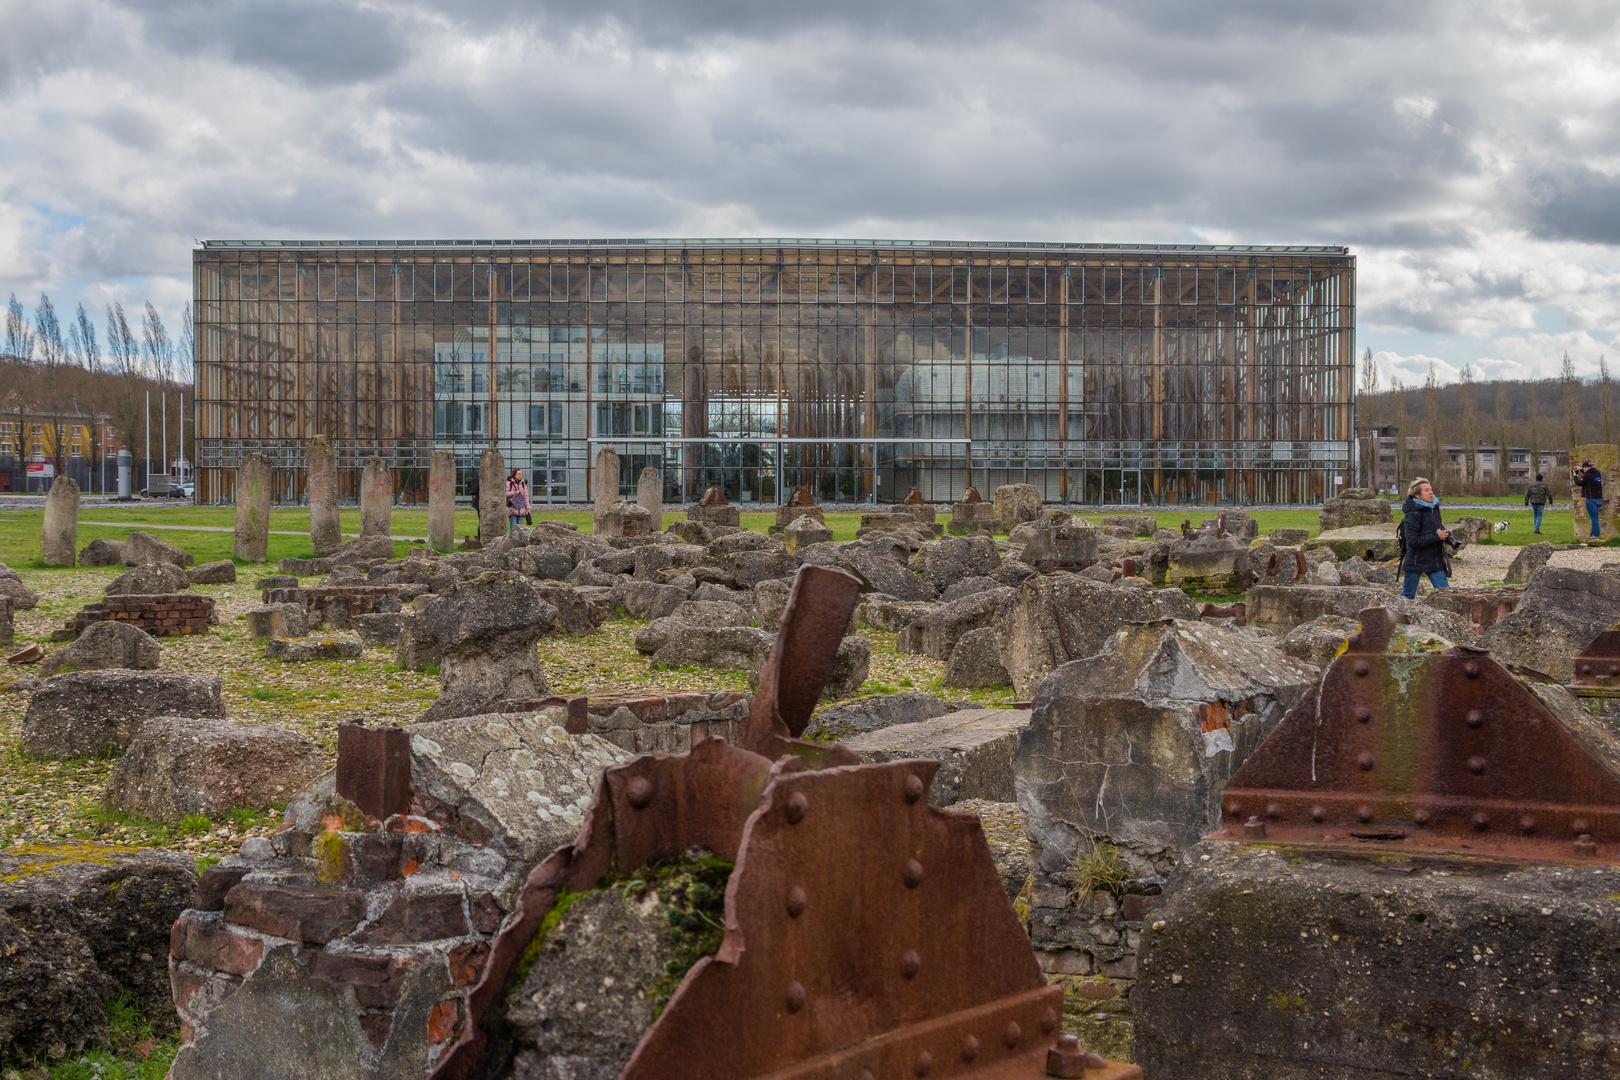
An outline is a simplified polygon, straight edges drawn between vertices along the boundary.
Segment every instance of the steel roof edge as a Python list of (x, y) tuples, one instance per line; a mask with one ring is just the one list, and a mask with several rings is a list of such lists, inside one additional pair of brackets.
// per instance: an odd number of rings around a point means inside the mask
[(331, 240), (309, 239), (260, 240), (198, 240), (201, 250), (370, 249), (446, 249), (583, 248), (587, 249), (645, 247), (712, 248), (761, 247), (825, 247), (903, 250), (943, 249), (1078, 252), (1162, 253), (1299, 254), (1351, 255), (1348, 247), (1331, 245), (1215, 245), (989, 241), (798, 238), (623, 238), (615, 239), (541, 239)]

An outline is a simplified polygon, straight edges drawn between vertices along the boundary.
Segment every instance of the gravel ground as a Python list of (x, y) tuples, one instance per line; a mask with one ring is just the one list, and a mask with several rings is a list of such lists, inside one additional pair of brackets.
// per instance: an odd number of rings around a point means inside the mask
[[(278, 724), (309, 736), (335, 761), (337, 724), (347, 720), (409, 724), (438, 696), (438, 676), (398, 669), (391, 649), (366, 648), (359, 660), (291, 664), (269, 660), (245, 629), (245, 613), (261, 602), (251, 583), (270, 569), (244, 570), (237, 584), (193, 587), (214, 598), (221, 625), (205, 636), (161, 639), (163, 670), (222, 675), (228, 716), (241, 721)], [(247, 836), (267, 834), (280, 819), (274, 808), (238, 812), (223, 822), (189, 821), (186, 827), (167, 826), (105, 811), (99, 804), (111, 763), (104, 761), (43, 762), (23, 757), (16, 740), (29, 694), (0, 691), (0, 789), (9, 793), (0, 803), (0, 847), (84, 839), (163, 847), (214, 859), (232, 853)], [(655, 671), (631, 643), (640, 621), (617, 618), (589, 638), (544, 638), (539, 649), (553, 692), (593, 694), (710, 689), (747, 689), (746, 673), (697, 669)], [(48, 640), (50, 633), (86, 603), (101, 598), (106, 584), (121, 568), (21, 572), (25, 583), (43, 597), (37, 608), (16, 614), (17, 645)], [(893, 634), (863, 629), (874, 648), (866, 693), (937, 689), (944, 664), (922, 657), (896, 654)], [(990, 704), (1012, 700), (1008, 690), (950, 692), (953, 698), (971, 698)], [(31, 671), (27, 667), (0, 671), (4, 683)]]

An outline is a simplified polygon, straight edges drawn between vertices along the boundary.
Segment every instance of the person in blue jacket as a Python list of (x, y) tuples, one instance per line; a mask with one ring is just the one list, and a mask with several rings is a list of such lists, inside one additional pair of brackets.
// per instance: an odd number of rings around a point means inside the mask
[(1404, 554), (1401, 568), (1404, 574), (1402, 595), (1415, 600), (1421, 576), (1427, 575), (1433, 588), (1448, 589), (1446, 547), (1451, 534), (1444, 526), (1438, 498), (1427, 478), (1418, 477), (1410, 483), (1408, 496), (1401, 507), (1404, 516), (1401, 525)]

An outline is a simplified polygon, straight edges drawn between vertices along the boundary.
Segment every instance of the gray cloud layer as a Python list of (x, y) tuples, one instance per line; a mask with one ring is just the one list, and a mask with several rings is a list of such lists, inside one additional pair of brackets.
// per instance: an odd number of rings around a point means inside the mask
[(818, 235), (1354, 244), (1362, 261), (1361, 324), (1370, 332), (1458, 335), (1523, 344), (1519, 367), (1532, 370), (1559, 342), (1537, 330), (1538, 311), (1594, 343), (1620, 331), (1620, 69), (1620, 11), (1582, 3), (1104, 3), (656, 2), (223, 2), (141, 0), (0, 1), (0, 288), (151, 292), (177, 307), (188, 289), (188, 251), (194, 238), (275, 236)]

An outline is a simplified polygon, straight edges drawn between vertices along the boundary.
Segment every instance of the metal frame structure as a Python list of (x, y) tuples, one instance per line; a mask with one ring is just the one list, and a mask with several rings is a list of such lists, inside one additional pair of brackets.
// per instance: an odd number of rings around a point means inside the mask
[(1317, 502), (1349, 480), (1352, 430), (1355, 260), (1345, 248), (815, 240), (646, 240), (480, 241), (206, 241), (194, 252), (199, 500), (230, 500), (234, 465), (251, 449), (275, 462), (278, 499), (303, 498), (302, 447), (317, 432), (335, 443), (346, 488), (357, 488), (359, 463), (375, 452), (394, 463), (402, 500), (424, 499), (428, 453), (449, 448), (470, 475), (480, 450), (494, 444), (511, 464), (531, 469), (535, 503), (589, 501), (592, 444), (627, 446), (626, 494), (644, 464), (664, 470), (670, 501), (690, 500), (715, 483), (735, 502), (772, 503), (784, 489), (805, 484), (824, 502), (890, 501), (915, 485), (934, 503), (956, 499), (968, 484), (1035, 483), (1050, 502)]

